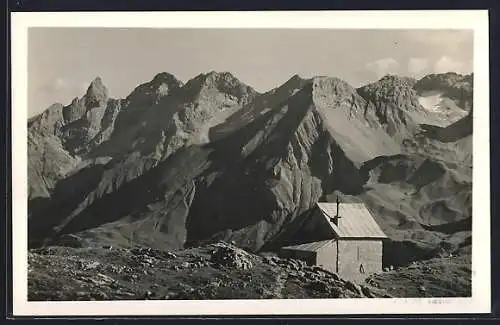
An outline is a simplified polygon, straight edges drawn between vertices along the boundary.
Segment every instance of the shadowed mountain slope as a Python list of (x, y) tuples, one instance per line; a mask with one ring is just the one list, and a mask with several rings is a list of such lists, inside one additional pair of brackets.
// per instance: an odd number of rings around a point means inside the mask
[(284, 84), (261, 95), (228, 72), (209, 72), (195, 77), (184, 84), (168, 73), (159, 73), (151, 81), (138, 86), (126, 99), (111, 99), (100, 78), (95, 79), (84, 96), (67, 106), (56, 104), (28, 121), (29, 187), (29, 237), (31, 246), (54, 243), (71, 234), (90, 245), (110, 244), (120, 246), (146, 245), (151, 247), (176, 249), (216, 240), (232, 241), (253, 251), (278, 245), (295, 234), (316, 203), (338, 193), (367, 204), (383, 229), (395, 240), (417, 240), (433, 247), (454, 234), (450, 229), (464, 230), (460, 222), (471, 217), (471, 115), (447, 122), (444, 114), (427, 110), (420, 104), (417, 89), (418, 82), (390, 75), (357, 90), (337, 77), (315, 77), (307, 80), (295, 75)]

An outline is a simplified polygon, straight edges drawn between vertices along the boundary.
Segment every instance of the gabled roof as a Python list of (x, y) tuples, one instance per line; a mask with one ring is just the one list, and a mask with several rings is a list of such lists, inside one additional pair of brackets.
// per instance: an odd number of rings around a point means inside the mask
[(327, 245), (333, 241), (334, 240), (326, 240), (322, 241), (312, 242), (296, 245), (294, 245), (283, 247), (282, 248), (282, 249), (286, 249), (300, 251), (315, 252), (319, 250)]
[(337, 212), (337, 203), (317, 203), (317, 205), (328, 224), (335, 234), (340, 238), (378, 238), (383, 239), (387, 237), (378, 225), (364, 204), (360, 203), (339, 203), (339, 213), (338, 226), (333, 223), (330, 219), (336, 216)]

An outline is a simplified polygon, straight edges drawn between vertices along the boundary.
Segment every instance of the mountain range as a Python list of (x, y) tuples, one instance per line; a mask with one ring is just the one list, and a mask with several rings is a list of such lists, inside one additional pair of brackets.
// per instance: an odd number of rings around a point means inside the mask
[(364, 202), (386, 234), (390, 237), (401, 264), (419, 254), (424, 258), (451, 247), (455, 250), (470, 250), (472, 193), (472, 152), (473, 76), (454, 73), (428, 75), (420, 79), (388, 75), (375, 82), (356, 88), (335, 77), (319, 76), (308, 79), (295, 75), (282, 85), (261, 94), (228, 72), (211, 72), (198, 75), (184, 84), (170, 73), (159, 73), (148, 82), (137, 86), (125, 99), (110, 98), (107, 88), (99, 76), (91, 82), (85, 94), (66, 105), (56, 103), (28, 121), (28, 219), (30, 248), (73, 240), (81, 245), (148, 246), (154, 248), (179, 249), (219, 240), (230, 241), (250, 251), (272, 250), (292, 240), (317, 201)]

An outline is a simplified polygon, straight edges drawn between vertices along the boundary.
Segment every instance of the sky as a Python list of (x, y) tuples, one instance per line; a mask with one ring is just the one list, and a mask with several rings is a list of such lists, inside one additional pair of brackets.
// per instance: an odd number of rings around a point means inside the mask
[(364, 30), (314, 29), (226, 29), (70, 28), (38, 28), (30, 27), (28, 33), (28, 116), (36, 115), (54, 103), (69, 104), (73, 98), (82, 96), (93, 79), (99, 76), (108, 89), (111, 97), (124, 98), (139, 84), (150, 81), (158, 72), (169, 72), (184, 82), (199, 74), (211, 71), (229, 71), (241, 81), (251, 86), (258, 91), (264, 92), (280, 85), (296, 73), (304, 78), (322, 75), (341, 78), (356, 87), (375, 81), (387, 74), (395, 74), (419, 78), (427, 74), (447, 72), (471, 73), (473, 65), (473, 32), (468, 30)]

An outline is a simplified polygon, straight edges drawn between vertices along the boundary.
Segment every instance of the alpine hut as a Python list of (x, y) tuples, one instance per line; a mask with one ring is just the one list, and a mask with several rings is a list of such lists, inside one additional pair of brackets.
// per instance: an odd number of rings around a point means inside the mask
[(336, 273), (342, 278), (353, 281), (363, 281), (369, 274), (382, 271), (383, 241), (388, 238), (378, 225), (364, 204), (360, 203), (346, 203), (340, 204), (337, 198), (337, 203), (318, 203), (307, 220), (302, 230), (302, 237), (310, 239), (295, 245), (282, 247), (279, 254), (283, 257), (305, 260), (309, 265), (318, 265), (325, 269)]

